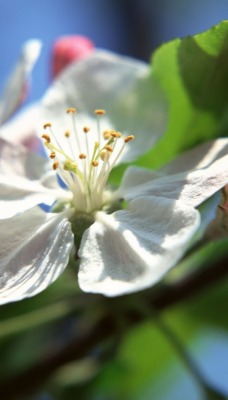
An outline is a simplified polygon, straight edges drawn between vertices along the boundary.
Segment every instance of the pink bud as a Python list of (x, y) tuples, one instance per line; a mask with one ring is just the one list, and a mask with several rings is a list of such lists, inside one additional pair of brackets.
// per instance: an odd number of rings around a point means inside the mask
[(54, 78), (65, 68), (71, 63), (82, 59), (86, 57), (91, 54), (94, 49), (94, 45), (92, 41), (88, 38), (81, 36), (73, 35), (71, 36), (64, 36), (57, 39), (53, 46), (52, 53), (52, 78)]

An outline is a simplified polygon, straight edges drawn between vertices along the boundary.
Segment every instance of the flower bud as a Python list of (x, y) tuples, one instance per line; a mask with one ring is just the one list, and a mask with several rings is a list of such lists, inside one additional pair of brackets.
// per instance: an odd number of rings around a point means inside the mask
[(71, 36), (64, 36), (57, 39), (53, 46), (52, 53), (52, 59), (51, 66), (52, 70), (51, 73), (53, 78), (57, 77), (57, 75), (63, 71), (68, 65), (74, 61), (78, 61), (86, 57), (91, 54), (94, 48), (94, 44), (91, 40), (87, 38), (82, 36), (73, 35)]

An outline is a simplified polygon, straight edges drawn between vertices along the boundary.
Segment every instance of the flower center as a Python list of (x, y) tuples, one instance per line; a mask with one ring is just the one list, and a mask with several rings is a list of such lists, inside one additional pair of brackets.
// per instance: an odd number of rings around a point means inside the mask
[(44, 128), (48, 133), (45, 132), (42, 136), (45, 145), (50, 153), (49, 155), (53, 162), (52, 168), (57, 171), (62, 180), (68, 188), (73, 194), (72, 204), (76, 211), (84, 213), (91, 213), (97, 210), (103, 209), (107, 204), (111, 203), (108, 193), (105, 188), (110, 172), (117, 162), (121, 155), (126, 144), (135, 138), (131, 135), (124, 137), (120, 132), (110, 129), (102, 130), (101, 118), (106, 114), (105, 110), (95, 110), (96, 121), (95, 128), (90, 128), (89, 126), (85, 126), (79, 130), (77, 123), (77, 113), (75, 108), (68, 108), (66, 112), (71, 120), (71, 125), (72, 129), (64, 132), (61, 136), (57, 136), (52, 128), (52, 123), (45, 123)]

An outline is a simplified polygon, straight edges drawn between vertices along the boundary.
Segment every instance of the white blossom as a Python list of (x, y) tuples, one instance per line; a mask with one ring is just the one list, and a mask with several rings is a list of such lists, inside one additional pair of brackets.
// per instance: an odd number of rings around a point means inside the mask
[[(158, 281), (183, 255), (200, 222), (199, 212), (194, 207), (225, 185), (228, 177), (228, 171), (220, 180), (220, 174), (227, 165), (227, 156), (220, 157), (218, 153), (212, 163), (207, 167), (164, 177), (157, 177), (150, 171), (130, 168), (126, 172), (120, 188), (109, 197), (113, 201), (127, 199), (127, 208), (108, 214), (107, 202), (102, 209), (89, 212), (91, 226), (83, 233), (78, 255), (80, 257), (79, 284), (84, 291), (102, 293), (108, 296), (113, 296), (133, 292), (149, 287)], [(2, 198), (1, 206), (0, 225), (1, 292), (1, 303), (15, 301), (38, 293), (55, 280), (67, 265), (74, 240), (77, 221), (81, 230), (81, 219), (87, 214), (75, 209), (73, 199), (74, 194), (58, 186), (53, 172), (47, 172), (48, 162), (32, 155), (26, 150), (2, 141), (1, 145), (0, 182)], [(64, 206), (61, 212), (45, 212), (34, 204), (52, 204), (56, 198)], [(227, 140), (221, 139), (220, 144), (227, 148)], [(195, 173), (198, 178), (196, 187), (193, 178)], [(200, 182), (203, 189), (199, 197)], [(148, 180), (150, 172), (154, 179)], [(210, 146), (218, 146), (217, 141)], [(42, 173), (39, 180), (37, 172)], [(186, 179), (179, 179), (184, 175)], [(71, 225), (75, 227), (72, 232)]]
[[(114, 190), (107, 185), (110, 171), (119, 163), (133, 160), (153, 144), (164, 131), (166, 118), (166, 104), (147, 66), (142, 63), (98, 51), (86, 60), (71, 67), (56, 81), (44, 99), (44, 113), (51, 121), (44, 124), (43, 140), (52, 162), (33, 155), (23, 148), (1, 139), (0, 170), (0, 261), (1, 274), (0, 283), (0, 302), (4, 303), (35, 295), (44, 289), (59, 276), (66, 267), (70, 257), (77, 255), (80, 264), (78, 278), (81, 289), (87, 292), (101, 293), (107, 296), (116, 296), (142, 290), (153, 285), (178, 262), (185, 252), (200, 224), (200, 215), (196, 207), (225, 185), (228, 179), (227, 156), (228, 139), (220, 139), (193, 150), (157, 172), (133, 167), (126, 170), (119, 188)], [(40, 203), (51, 207), (49, 213), (40, 208)], [(69, 106), (78, 106), (78, 112)], [(90, 117), (95, 108), (95, 117)], [(150, 83), (155, 92), (149, 90)], [(60, 184), (57, 173), (64, 185)]]

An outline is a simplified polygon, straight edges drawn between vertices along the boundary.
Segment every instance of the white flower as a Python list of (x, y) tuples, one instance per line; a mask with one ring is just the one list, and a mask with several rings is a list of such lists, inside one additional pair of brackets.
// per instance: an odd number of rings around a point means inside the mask
[[(162, 95), (154, 83), (147, 67), (143, 64), (105, 53), (95, 52), (90, 58), (70, 68), (56, 82), (45, 98), (45, 113), (50, 114), (53, 124), (46, 123), (43, 138), (52, 161), (52, 170), (48, 161), (31, 154), (26, 150), (2, 140), (0, 148), (0, 187), (1, 191), (0, 214), (0, 266), (1, 270), (0, 287), (1, 303), (17, 300), (34, 295), (43, 290), (58, 277), (68, 264), (70, 253), (80, 256), (79, 285), (83, 290), (113, 296), (134, 292), (149, 287), (158, 281), (181, 258), (200, 223), (200, 213), (194, 208), (226, 184), (228, 176), (227, 165), (227, 139), (222, 139), (203, 146), (186, 155), (157, 173), (152, 171), (131, 167), (126, 171), (119, 189), (113, 191), (106, 185), (110, 171), (119, 162), (133, 160), (150, 146), (163, 131), (166, 110)], [(46, 212), (37, 206), (42, 203), (52, 206), (51, 212)], [(63, 109), (78, 104), (78, 113), (70, 108), (63, 119)], [(148, 102), (153, 105), (156, 96), (155, 120)], [(98, 106), (94, 122), (89, 113), (96, 108), (95, 101)], [(65, 184), (66, 189), (59, 186), (56, 171)], [(197, 165), (207, 151), (208, 158)], [(149, 85), (154, 86), (154, 92), (149, 91)], [(71, 99), (73, 92), (79, 100)], [(117, 131), (119, 122), (122, 134)], [(137, 134), (134, 141), (132, 133)], [(108, 112), (104, 113), (104, 105)], [(177, 165), (181, 165), (180, 173)]]
[[(227, 165), (227, 156), (220, 158), (219, 152), (210, 166), (191, 172), (185, 172), (165, 177), (158, 177), (151, 171), (130, 168), (126, 173), (121, 187), (115, 194), (114, 198), (130, 198), (127, 208), (110, 214), (100, 211), (88, 214), (88, 218), (92, 224), (84, 233), (78, 253), (81, 258), (79, 277), (79, 284), (83, 290), (113, 296), (136, 291), (150, 286), (155, 283), (180, 259), (199, 224), (199, 213), (192, 206), (197, 205), (222, 187), (228, 177), (224, 172), (220, 180), (223, 165)], [(14, 147), (6, 142), (1, 142), (1, 174), (0, 178), (2, 199), (0, 206), (1, 218), (9, 217), (0, 221), (0, 234), (1, 248), (0, 252), (1, 280), (1, 303), (15, 301), (38, 293), (44, 289), (60, 275), (67, 265), (74, 238), (70, 222), (74, 228), (81, 231), (87, 222), (83, 213), (76, 212), (69, 202), (73, 200), (73, 195), (58, 187), (52, 173), (46, 173), (47, 162), (30, 155), (26, 150)], [(35, 204), (42, 203), (51, 204), (56, 198), (64, 200), (69, 206), (59, 213), (46, 213), (37, 207), (31, 208)], [(223, 149), (227, 143), (224, 139), (210, 146), (220, 144)], [(38, 171), (44, 174), (38, 179)], [(195, 186), (194, 175), (198, 178)], [(161, 196), (158, 196), (160, 186)], [(24, 210), (18, 215), (12, 215)], [(70, 172), (65, 171), (66, 176)]]

